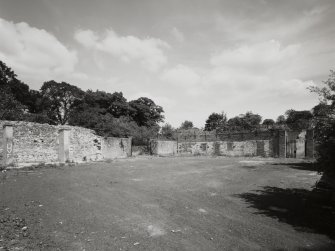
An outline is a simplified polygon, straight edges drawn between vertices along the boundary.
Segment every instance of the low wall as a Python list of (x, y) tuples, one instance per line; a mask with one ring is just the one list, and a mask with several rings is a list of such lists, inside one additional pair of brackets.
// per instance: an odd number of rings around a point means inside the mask
[[(251, 156), (274, 157), (287, 158), (285, 157), (304, 158), (313, 158), (314, 152), (314, 136), (312, 130), (290, 131), (292, 130), (280, 130), (232, 132), (227, 132), (218, 134), (214, 131), (210, 132), (205, 132), (198, 130), (192, 130), (179, 133), (175, 144), (177, 144), (177, 151), (165, 144), (164, 141), (152, 140), (153, 144), (151, 153), (155, 155), (172, 155), (176, 154), (183, 155), (205, 155), (228, 156)], [(173, 144), (170, 140), (169, 144)], [(291, 151), (295, 154), (290, 154)]]
[(251, 140), (247, 141), (226, 141), (204, 142), (184, 142), (178, 143), (178, 153), (182, 155), (205, 155), (228, 156), (257, 156), (268, 157), (273, 155), (272, 145), (270, 140)]
[(103, 155), (105, 159), (122, 158), (130, 157), (132, 154), (132, 138), (120, 138), (110, 137), (103, 140), (102, 151), (102, 155)]
[[(4, 140), (2, 136), (4, 131), (4, 125), (9, 124), (13, 126), (12, 147), (13, 148), (12, 155), (15, 163), (43, 163), (62, 162), (60, 155), (65, 156), (66, 161), (73, 162), (98, 161), (103, 159), (120, 158), (131, 156), (131, 138), (106, 138), (96, 135), (94, 131), (89, 129), (72, 126), (57, 126), (20, 121), (0, 121), (0, 146), (1, 158), (3, 159), (4, 154), (7, 150), (3, 145)], [(64, 128), (68, 131), (66, 134), (68, 139), (64, 141), (64, 135), (59, 132)], [(62, 155), (62, 150), (67, 152)]]
[(252, 140), (268, 140), (273, 138), (278, 137), (279, 130), (273, 130), (259, 131), (248, 131), (232, 132), (228, 132), (216, 133), (216, 131), (199, 131), (195, 132), (189, 131), (191, 132), (186, 131), (178, 133), (177, 137), (179, 142), (202, 142), (225, 141), (235, 141), (233, 142)]
[(26, 162), (54, 162), (58, 161), (58, 132), (59, 128), (46, 124), (42, 124), (26, 122), (10, 121), (0, 121), (1, 135), (1, 139), (3, 134), (3, 128), (4, 124), (10, 124), (14, 126), (13, 135), (13, 153), (15, 157), (15, 162), (19, 163)]
[(150, 140), (150, 153), (154, 155), (164, 156), (175, 155), (177, 152), (177, 141), (173, 141), (155, 140)]
[[(3, 135), (2, 127), (1, 125), (0, 132), (0, 164), (1, 162), (2, 164), (3, 156), (3, 139), (2, 135)], [(1, 167), (1, 164), (0, 165)]]

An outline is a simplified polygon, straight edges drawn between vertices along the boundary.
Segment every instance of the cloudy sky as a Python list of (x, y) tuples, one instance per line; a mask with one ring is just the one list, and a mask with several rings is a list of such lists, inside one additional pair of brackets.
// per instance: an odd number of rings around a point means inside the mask
[(335, 70), (335, 1), (311, 0), (175, 0), (56, 0), (0, 0), (0, 59), (13, 69), (24, 82), (34, 89), (39, 89), (43, 82), (49, 80), (66, 81), (83, 89), (104, 90), (109, 92), (122, 91), (128, 100), (144, 96), (151, 98), (165, 109), (165, 120), (177, 128), (183, 120), (192, 120), (197, 127), (203, 127), (206, 119), (212, 112), (226, 112), (229, 117), (250, 111), (260, 114), (264, 118), (274, 118), (291, 108), (299, 110), (312, 108), (317, 102), (317, 97), (306, 89), (311, 84), (317, 85), (328, 78), (330, 68)]

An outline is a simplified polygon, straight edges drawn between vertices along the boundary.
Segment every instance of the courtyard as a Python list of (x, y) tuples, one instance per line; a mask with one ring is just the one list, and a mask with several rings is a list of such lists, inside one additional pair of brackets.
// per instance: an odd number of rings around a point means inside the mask
[(140, 157), (71, 166), (38, 168), (21, 170), (12, 170), (1, 173), (0, 186), (0, 250), (169, 250), (334, 250), (334, 212), (331, 206), (319, 204), (313, 195), (312, 189), (320, 177), (313, 163), (291, 159), (199, 157)]

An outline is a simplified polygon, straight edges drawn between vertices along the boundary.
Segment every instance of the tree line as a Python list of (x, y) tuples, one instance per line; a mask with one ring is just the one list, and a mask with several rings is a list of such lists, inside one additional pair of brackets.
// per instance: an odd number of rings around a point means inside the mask
[(159, 123), (164, 120), (164, 110), (152, 100), (146, 97), (142, 97), (128, 102), (121, 92), (110, 93), (98, 90), (95, 91), (91, 90), (83, 91), (78, 87), (65, 82), (57, 82), (53, 80), (44, 82), (39, 91), (30, 89), (28, 85), (19, 80), (17, 76), (11, 68), (7, 66), (4, 62), (0, 61), (0, 120), (19, 120), (56, 125), (67, 125), (79, 126), (95, 130), (97, 134), (104, 136), (127, 137), (132, 136), (135, 144), (145, 144), (148, 139), (159, 132)]
[[(109, 93), (104, 91), (82, 90), (78, 87), (65, 82), (57, 82), (53, 80), (44, 82), (40, 90), (33, 90), (26, 84), (20, 80), (11, 68), (7, 66), (4, 62), (0, 61), (0, 120), (20, 120), (57, 125), (65, 124), (93, 129), (100, 136), (133, 137), (133, 142), (138, 145), (147, 143), (149, 139), (159, 135), (164, 138), (171, 139), (175, 136), (175, 131), (194, 128), (192, 121), (186, 120), (176, 130), (168, 123), (160, 128), (159, 124), (164, 121), (163, 108), (147, 97), (141, 97), (135, 100), (127, 101), (122, 92)], [(335, 72), (331, 71), (329, 77), (324, 83), (323, 87), (310, 87), (310, 91), (318, 94), (321, 102), (310, 111), (306, 110), (302, 111), (288, 110), (284, 115), (280, 115), (276, 121), (269, 119), (264, 119), (258, 114), (248, 112), (228, 119), (224, 112), (218, 113), (214, 112), (209, 115), (203, 130), (208, 131), (216, 130), (222, 132), (229, 130), (252, 130), (262, 128), (284, 128), (296, 130), (314, 128), (319, 162), (324, 169), (335, 173), (335, 164)]]
[[(210, 114), (207, 120), (206, 120), (204, 128), (200, 130), (209, 131), (216, 131), (216, 133), (223, 133), (229, 131), (249, 131), (258, 130), (281, 129), (290, 129), (294, 130), (311, 129), (313, 126), (313, 111), (303, 110), (305, 111), (298, 111), (291, 109), (286, 111), (284, 115), (279, 115), (275, 122), (273, 119), (266, 119), (262, 120), (262, 117), (258, 114), (253, 113), (250, 111), (228, 119), (225, 112), (218, 113), (214, 112)], [(192, 129), (198, 129), (193, 126), (193, 121), (185, 120), (178, 128), (174, 129), (170, 124), (166, 124), (162, 126), (161, 133), (162, 136), (168, 139), (173, 139), (180, 131)]]

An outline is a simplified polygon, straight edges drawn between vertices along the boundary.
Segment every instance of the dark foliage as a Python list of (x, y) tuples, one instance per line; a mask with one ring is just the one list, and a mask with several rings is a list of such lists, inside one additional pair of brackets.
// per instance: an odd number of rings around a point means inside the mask
[(275, 124), (275, 121), (272, 119), (265, 119), (262, 124), (267, 126), (271, 126)]
[(182, 130), (187, 130), (193, 128), (194, 126), (193, 127), (193, 123), (192, 121), (184, 120), (186, 121), (182, 122), (181, 126), (178, 128)]
[(221, 127), (223, 127), (227, 125), (227, 118), (225, 113), (220, 113), (222, 114), (216, 113), (212, 113), (208, 118), (206, 121), (205, 128), (204, 130), (206, 131), (210, 131), (215, 130)]
[(276, 120), (276, 124), (279, 125), (285, 125), (286, 123), (286, 119), (284, 115), (280, 115)]
[(145, 97), (141, 97), (136, 100), (130, 101), (129, 104), (132, 109), (130, 115), (135, 122), (140, 126), (143, 126), (150, 127), (154, 126), (158, 123), (163, 121), (164, 117), (162, 114), (164, 112), (162, 107), (155, 104), (153, 100), (150, 99)]
[(175, 139), (175, 130), (171, 125), (167, 123), (168, 124), (163, 125), (161, 128), (160, 136), (162, 139), (166, 139), (171, 140)]
[(84, 92), (79, 88), (75, 86), (69, 84), (65, 82), (58, 83), (52, 80), (47, 82), (42, 85), (41, 90), (42, 97), (47, 100), (48, 100), (47, 113), (50, 120), (55, 122), (55, 123), (63, 125), (67, 123), (69, 119), (71, 111), (73, 110), (78, 101), (84, 97)]
[(0, 103), (0, 119), (3, 120), (22, 120), (24, 112), (25, 106), (15, 99), (14, 95), (11, 93), (10, 89), (3, 86), (0, 86), (0, 98), (1, 96)]
[(228, 127), (234, 127), (239, 128), (242, 130), (250, 130), (258, 128), (262, 119), (262, 117), (261, 116), (257, 114), (253, 114), (253, 113), (249, 111), (250, 112), (246, 112), (246, 114), (242, 114), (239, 116), (234, 117), (230, 119), (229, 119), (227, 123)]
[(313, 116), (311, 112), (306, 110), (304, 111), (296, 111), (292, 109), (286, 112), (287, 117), (286, 122), (286, 123), (290, 129), (297, 130), (307, 129), (311, 127), (312, 120)]
[(95, 130), (98, 134), (104, 136), (127, 137), (133, 137), (134, 144), (146, 144), (150, 138), (157, 137), (159, 130), (158, 123), (163, 121), (164, 117), (162, 108), (154, 103), (151, 99), (143, 97), (128, 103), (122, 92), (109, 93), (102, 91), (95, 91), (89, 90), (85, 92), (73, 85), (63, 82), (58, 83), (52, 80), (44, 83), (40, 91), (30, 90), (29, 86), (18, 80), (16, 74), (4, 63), (0, 61), (0, 119), (13, 120), (23, 120), (33, 122), (53, 124), (67, 124), (85, 127)]
[(314, 118), (313, 121), (315, 128), (315, 137), (317, 148), (318, 162), (325, 172), (325, 175), (333, 176), (333, 182), (335, 182), (335, 116), (335, 71), (331, 71), (328, 80), (324, 82), (325, 86), (321, 88), (317, 87), (312, 87), (310, 88), (312, 92), (316, 92), (320, 98), (320, 104), (319, 104), (313, 108), (313, 114)]

